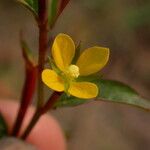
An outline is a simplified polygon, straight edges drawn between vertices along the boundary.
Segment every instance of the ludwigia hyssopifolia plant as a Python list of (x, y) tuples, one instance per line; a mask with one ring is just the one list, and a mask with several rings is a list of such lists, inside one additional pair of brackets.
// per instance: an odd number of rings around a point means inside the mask
[[(24, 85), (22, 91), (22, 95), (20, 99), (20, 107), (11, 135), (14, 136), (18, 136), (21, 126), (28, 108), (32, 101), (36, 88), (37, 92), (36, 108), (35, 112), (31, 121), (20, 138), (25, 139), (27, 138), (34, 126), (38, 121), (41, 116), (50, 110), (55, 108), (66, 107), (70, 107), (86, 103), (93, 101), (103, 101), (108, 102), (121, 103), (130, 105), (138, 107), (146, 110), (150, 110), (150, 102), (142, 97), (134, 90), (128, 86), (120, 82), (112, 80), (104, 80), (98, 73), (108, 62), (111, 55), (111, 50), (108, 48), (102, 47), (98, 45), (88, 48), (82, 51), (81, 44), (76, 45), (73, 40), (70, 36), (64, 33), (60, 33), (53, 38), (51, 34), (56, 22), (66, 7), (70, 0), (52, 0), (48, 4), (48, 0), (18, 0), (18, 3), (22, 5), (28, 9), (28, 11), (32, 13), (37, 23), (39, 31), (39, 40), (38, 57), (38, 61), (36, 64), (31, 54), (32, 52), (24, 39), (22, 33), (20, 37), (22, 49), (23, 58), (25, 63), (25, 78)], [(45, 98), (44, 93), (44, 86), (48, 87), (52, 94), (48, 99)], [(5, 132), (2, 133), (6, 134)]]

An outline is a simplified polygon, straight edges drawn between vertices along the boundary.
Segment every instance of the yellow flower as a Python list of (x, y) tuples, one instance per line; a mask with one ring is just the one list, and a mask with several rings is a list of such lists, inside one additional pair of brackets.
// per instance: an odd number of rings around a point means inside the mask
[(109, 49), (107, 48), (100, 47), (96, 46), (89, 48), (83, 51), (82, 53), (75, 64), (71, 64), (73, 59), (75, 55), (75, 45), (72, 39), (68, 35), (60, 33), (55, 39), (52, 48), (52, 56), (54, 60), (56, 66), (57, 66), (61, 73), (58, 73), (54, 70), (49, 69), (45, 69), (42, 73), (42, 79), (45, 84), (50, 88), (56, 91), (60, 92), (64, 91), (73, 96), (80, 98), (88, 99), (96, 97), (98, 93), (98, 88), (96, 84), (89, 82), (81, 81), (83, 82), (77, 82), (76, 79), (80, 76), (87, 76), (97, 72), (103, 68), (107, 62), (109, 58)]

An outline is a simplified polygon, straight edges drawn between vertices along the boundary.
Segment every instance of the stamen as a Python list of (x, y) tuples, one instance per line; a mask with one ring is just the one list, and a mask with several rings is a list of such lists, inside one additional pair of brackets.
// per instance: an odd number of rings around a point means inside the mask
[(66, 71), (69, 76), (75, 78), (76, 78), (80, 75), (79, 71), (79, 67), (75, 65), (70, 65), (67, 70), (68, 71)]

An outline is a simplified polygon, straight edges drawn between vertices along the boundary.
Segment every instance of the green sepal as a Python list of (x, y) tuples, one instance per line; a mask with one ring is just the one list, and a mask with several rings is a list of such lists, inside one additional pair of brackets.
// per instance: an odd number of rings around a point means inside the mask
[(75, 55), (72, 61), (72, 64), (76, 64), (77, 61), (80, 55), (81, 49), (81, 41), (80, 41), (76, 48), (75, 53)]
[(96, 80), (100, 80), (102, 77), (102, 75), (96, 74), (91, 74), (93, 75), (84, 76), (80, 76), (75, 80), (78, 82), (86, 81), (87, 82), (95, 82)]
[(0, 139), (6, 136), (8, 136), (8, 129), (5, 121), (1, 114), (0, 115)]
[(67, 95), (70, 96), (68, 92), (69, 87), (70, 85), (68, 79), (64, 76), (66, 75), (63, 75), (62, 71), (55, 65), (54, 60), (50, 57), (48, 55), (48, 61), (53, 71), (54, 70), (60, 77), (61, 75), (61, 77), (64, 81), (64, 90)]
[(48, 55), (47, 59), (48, 57), (48, 62), (52, 69), (53, 70), (59, 75), (61, 75), (61, 70), (55, 65), (54, 60), (50, 57)]

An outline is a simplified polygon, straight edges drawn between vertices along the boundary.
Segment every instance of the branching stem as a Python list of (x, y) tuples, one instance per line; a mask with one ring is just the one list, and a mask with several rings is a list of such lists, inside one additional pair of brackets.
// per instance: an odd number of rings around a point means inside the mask
[(46, 0), (39, 0), (39, 23), (38, 21), (39, 25), (39, 50), (38, 67), (38, 101), (37, 106), (38, 108), (42, 106), (44, 102), (44, 89), (43, 84), (41, 78), (41, 74), (44, 68), (45, 61), (45, 57), (47, 49), (48, 39), (48, 8), (47, 10), (48, 5), (48, 1)]

